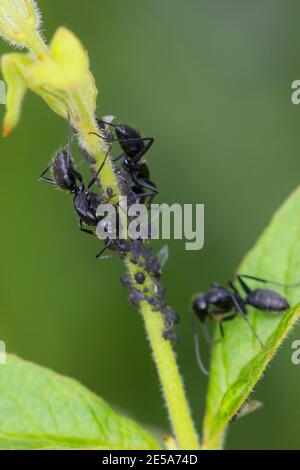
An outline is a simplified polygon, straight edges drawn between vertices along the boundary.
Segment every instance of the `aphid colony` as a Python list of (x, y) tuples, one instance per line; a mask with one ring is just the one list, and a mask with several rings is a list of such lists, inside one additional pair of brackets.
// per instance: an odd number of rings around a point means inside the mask
[[(164, 317), (164, 326), (163, 337), (173, 342), (178, 340), (175, 327), (180, 321), (179, 316), (165, 303), (165, 290), (161, 283), (161, 266), (151, 247), (142, 239), (135, 240), (109, 237), (110, 229), (107, 219), (96, 214), (99, 205), (110, 201), (114, 195), (112, 189), (108, 188), (105, 195), (92, 190), (107, 160), (113, 143), (117, 142), (123, 152), (113, 160), (120, 163), (115, 170), (121, 195), (127, 197), (128, 205), (137, 204), (144, 204), (149, 207), (158, 192), (157, 186), (151, 181), (149, 168), (146, 162), (142, 159), (154, 143), (154, 138), (150, 137), (143, 138), (134, 128), (124, 124), (113, 125), (110, 116), (97, 121), (99, 133), (90, 133), (103, 140), (108, 148), (104, 161), (98, 170), (94, 170), (95, 161), (82, 147), (80, 150), (87, 160), (94, 175), (86, 186), (83, 178), (76, 168), (71, 153), (72, 138), (70, 134), (66, 148), (59, 151), (40, 177), (41, 180), (72, 194), (74, 208), (79, 220), (79, 229), (95, 236), (96, 225), (103, 224), (107, 237), (104, 242), (104, 247), (96, 257), (101, 259), (105, 250), (109, 249), (136, 266), (134, 278), (123, 276), (121, 280), (123, 286), (129, 290), (129, 300), (135, 307), (145, 300), (154, 312), (161, 311)], [(194, 296), (192, 306), (195, 315), (201, 322), (207, 342), (212, 344), (205, 321), (211, 319), (219, 323), (221, 340), (224, 336), (223, 323), (240, 316), (245, 320), (262, 349), (264, 345), (249, 320), (247, 307), (251, 306), (264, 312), (280, 312), (289, 309), (289, 304), (285, 297), (273, 290), (257, 288), (252, 290), (244, 280), (247, 279), (258, 282), (275, 284), (285, 288), (299, 285), (285, 285), (248, 275), (237, 275), (236, 279), (242, 292), (238, 290), (233, 281), (228, 282), (228, 288), (215, 283), (208, 291)], [(201, 357), (197, 330), (194, 324), (195, 351), (198, 364), (203, 373), (208, 374)], [(45, 176), (49, 170), (51, 174), (51, 178)], [(118, 217), (120, 217), (120, 209), (118, 205)]]
[[(112, 124), (111, 119), (107, 117), (97, 121), (99, 129), (99, 134), (94, 134), (96, 138), (102, 138), (108, 149), (102, 164), (98, 170), (94, 170), (95, 160), (81, 147), (81, 152), (87, 160), (94, 174), (92, 178), (87, 185), (83, 182), (83, 178), (76, 168), (71, 151), (73, 135), (71, 130), (67, 146), (59, 151), (41, 175), (40, 180), (70, 193), (73, 199), (74, 208), (79, 220), (79, 228), (86, 233), (95, 235), (96, 226), (103, 223), (105, 231), (108, 235), (104, 242), (104, 247), (96, 257), (101, 259), (104, 251), (108, 249), (115, 252), (122, 258), (126, 258), (136, 266), (136, 272), (133, 280), (128, 276), (122, 277), (122, 285), (129, 290), (129, 301), (137, 307), (141, 301), (146, 301), (154, 312), (159, 311), (163, 312), (165, 328), (162, 337), (175, 343), (178, 339), (174, 328), (179, 322), (179, 317), (165, 302), (165, 290), (160, 282), (161, 272), (161, 267), (157, 257), (149, 246), (142, 239), (134, 240), (109, 237), (110, 227), (106, 218), (97, 215), (97, 210), (100, 204), (108, 203), (114, 196), (112, 189), (108, 189), (106, 195), (101, 194), (93, 189), (103, 168), (106, 163), (113, 143), (117, 141), (123, 153), (113, 160), (121, 163), (115, 170), (122, 196), (127, 196), (128, 205), (135, 204), (143, 204), (149, 206), (158, 192), (156, 185), (150, 180), (150, 173), (147, 163), (141, 159), (154, 143), (154, 138), (144, 138), (132, 127), (122, 124)], [(151, 277), (151, 282), (147, 282), (147, 277)], [(51, 178), (45, 175), (50, 172)]]

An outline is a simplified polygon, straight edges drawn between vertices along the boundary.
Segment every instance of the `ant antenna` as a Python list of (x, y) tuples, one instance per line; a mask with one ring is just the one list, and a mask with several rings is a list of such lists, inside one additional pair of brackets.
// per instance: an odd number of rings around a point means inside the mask
[(298, 287), (300, 286), (300, 282), (295, 283), (291, 284), (286, 284), (273, 281), (265, 280), (267, 279), (259, 278), (254, 276), (242, 274), (239, 274), (235, 277), (239, 280), (242, 278), (253, 280), (263, 283), (267, 283), (273, 285), (274, 285), (285, 288), (291, 288)]
[(118, 126), (112, 123), (113, 122), (108, 122), (101, 119), (99, 119), (99, 122), (102, 124), (116, 128)]
[(200, 370), (204, 375), (209, 376), (209, 372), (208, 371), (205, 367), (202, 360), (199, 344), (199, 336), (195, 323), (193, 315), (191, 317), (191, 322), (194, 338), (195, 353), (196, 359), (197, 364)]
[(143, 138), (143, 137), (132, 138), (124, 139), (120, 139), (112, 138), (114, 139), (106, 138), (95, 132), (89, 132), (89, 135), (94, 135), (107, 142), (111, 143), (112, 142), (124, 142), (129, 143), (136, 142), (147, 141), (152, 138), (147, 137)]
[(73, 140), (73, 131), (71, 123), (69, 111), (67, 111), (67, 117), (69, 132), (68, 140), (67, 149), (68, 160), (70, 161), (71, 157), (71, 148)]

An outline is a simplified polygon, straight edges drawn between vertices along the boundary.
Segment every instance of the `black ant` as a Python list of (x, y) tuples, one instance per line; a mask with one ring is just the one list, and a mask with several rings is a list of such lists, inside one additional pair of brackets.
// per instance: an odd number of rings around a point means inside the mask
[[(97, 173), (91, 180), (86, 188), (81, 174), (75, 169), (73, 160), (71, 154), (71, 147), (72, 137), (69, 137), (67, 147), (59, 151), (51, 162), (39, 177), (39, 180), (55, 186), (63, 190), (70, 192), (73, 196), (73, 202), (75, 210), (79, 218), (79, 224), (80, 230), (93, 235), (95, 233), (91, 230), (84, 228), (84, 224), (90, 227), (95, 227), (102, 218), (97, 216), (97, 209), (100, 203), (104, 202), (102, 196), (91, 190), (108, 157), (108, 151)], [(45, 177), (45, 175), (49, 170), (52, 174), (52, 178)]]
[[(277, 292), (269, 289), (250, 289), (244, 279), (254, 280), (263, 283), (268, 283), (287, 288), (299, 286), (300, 284), (287, 285), (274, 282), (248, 275), (237, 275), (236, 277), (245, 295), (245, 299), (240, 295), (232, 281), (228, 282), (228, 289), (216, 283), (205, 293), (198, 294), (194, 297), (192, 307), (195, 314), (203, 325), (206, 339), (211, 344), (211, 340), (205, 322), (209, 318), (219, 322), (220, 328), (221, 338), (224, 337), (224, 333), (223, 322), (232, 320), (239, 315), (245, 320), (262, 348), (265, 346), (253, 328), (248, 319), (247, 306), (251, 306), (259, 310), (266, 312), (279, 312), (287, 310), (290, 306), (286, 298)], [(196, 356), (199, 367), (205, 375), (209, 375), (202, 362), (199, 347), (198, 336), (195, 329), (195, 342)]]
[(153, 137), (147, 137), (143, 138), (138, 131), (128, 125), (122, 124), (115, 125), (110, 122), (105, 122), (99, 119), (97, 121), (100, 128), (101, 128), (105, 125), (113, 127), (115, 130), (116, 139), (111, 136), (105, 137), (95, 133), (91, 133), (111, 143), (114, 142), (118, 142), (124, 152), (119, 157), (115, 158), (115, 162), (121, 159), (123, 170), (130, 175), (133, 184), (131, 189), (136, 196), (136, 202), (140, 203), (145, 202), (149, 197), (151, 202), (154, 197), (159, 192), (155, 184), (150, 179), (150, 173), (148, 165), (143, 161), (141, 161), (142, 157), (149, 151), (155, 140)]

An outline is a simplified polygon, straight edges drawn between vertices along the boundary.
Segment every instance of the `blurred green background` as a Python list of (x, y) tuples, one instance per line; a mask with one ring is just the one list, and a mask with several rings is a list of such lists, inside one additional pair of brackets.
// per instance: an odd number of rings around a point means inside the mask
[[(57, 26), (65, 25), (78, 34), (89, 51), (100, 94), (98, 102), (98, 115), (115, 114), (119, 119), (137, 126), (145, 135), (155, 136), (156, 144), (148, 155), (153, 177), (161, 189), (159, 201), (187, 203), (206, 203), (205, 248), (199, 252), (185, 252), (183, 241), (170, 242), (171, 256), (164, 275), (169, 301), (181, 314), (180, 343), (177, 350), (196, 421), (200, 427), (205, 404), (206, 380), (196, 368), (189, 318), (189, 301), (192, 294), (208, 287), (212, 280), (223, 282), (231, 276), (243, 256), (255, 241), (274, 211), (299, 183), (300, 107), (290, 104), (291, 82), (300, 78), (299, 4), (298, 0), (255, 0), (251, 1), (196, 0), (178, 1), (147, 0), (81, 1), (38, 0), (43, 12), (45, 35), (49, 41)], [(71, 201), (67, 195), (37, 182), (38, 176), (58, 147), (66, 143), (67, 124), (51, 112), (37, 96), (27, 95), (21, 123), (13, 135), (6, 140), (1, 139), (1, 258), (0, 279), (1, 339), (5, 340), (9, 351), (58, 371), (75, 377), (115, 406), (141, 422), (166, 430), (168, 424), (156, 375), (139, 315), (126, 301), (126, 293), (118, 281), (124, 269), (118, 259), (96, 263), (94, 256), (99, 248), (98, 241), (79, 232)], [(229, 432), (227, 448), (272, 449), (300, 449), (299, 427), (300, 419), (299, 395), (300, 371), (290, 360), (292, 340), (300, 337), (297, 327), (252, 396), (266, 403), (263, 410), (234, 424)], [(10, 50), (1, 43), (1, 52)], [(0, 106), (1, 119), (5, 108)]]

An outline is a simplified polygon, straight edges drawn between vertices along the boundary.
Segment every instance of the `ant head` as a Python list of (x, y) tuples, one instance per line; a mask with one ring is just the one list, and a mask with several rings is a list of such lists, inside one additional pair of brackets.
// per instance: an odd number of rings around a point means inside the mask
[(208, 314), (208, 304), (207, 297), (205, 293), (201, 293), (196, 295), (196, 296), (193, 300), (192, 307), (196, 316), (201, 320), (199, 321), (204, 321), (206, 318)]
[(119, 140), (138, 139), (140, 139), (141, 136), (140, 135), (135, 129), (127, 125), (123, 124), (120, 124), (116, 126), (116, 134)]

